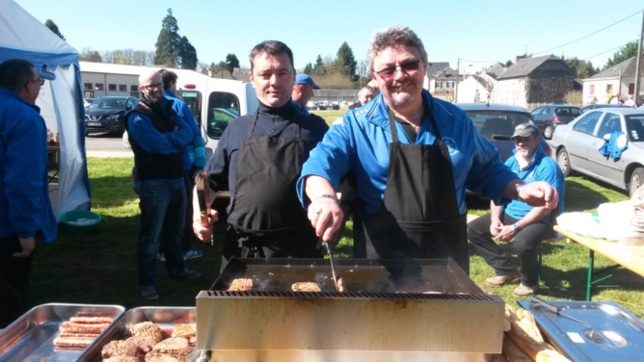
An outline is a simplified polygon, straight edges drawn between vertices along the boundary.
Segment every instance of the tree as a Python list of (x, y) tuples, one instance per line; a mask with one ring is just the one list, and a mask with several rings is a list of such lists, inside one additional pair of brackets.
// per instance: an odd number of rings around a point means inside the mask
[(166, 17), (162, 21), (162, 27), (157, 39), (156, 45), (156, 50), (154, 58), (154, 64), (163, 65), (170, 67), (176, 67), (179, 48), (181, 42), (181, 38), (178, 32), (179, 29), (177, 20), (172, 14), (172, 10), (168, 9)]
[(618, 52), (614, 53), (613, 58), (609, 59), (603, 69), (607, 69), (624, 61), (636, 56), (637, 54), (637, 47), (638, 49), (637, 41), (631, 41), (621, 48)]
[(235, 54), (233, 53), (229, 53), (226, 57), (225, 66), (231, 76), (232, 76), (233, 72), (234, 69), (240, 67), (239, 61)]
[(313, 73), (319, 75), (323, 75), (327, 73), (326, 68), (322, 58), (321, 55), (318, 55), (316, 62), (313, 68)]
[(81, 61), (94, 62), (100, 63), (102, 62), (102, 58), (100, 54), (96, 51), (88, 48), (84, 48), (79, 55), (79, 60)]
[(55, 34), (59, 36), (62, 40), (65, 40), (65, 37), (62, 35), (57, 26), (51, 19), (47, 19), (44, 25), (48, 28)]
[(337, 62), (342, 73), (342, 74), (351, 78), (356, 74), (356, 69), (357, 63), (353, 54), (352, 50), (349, 46), (345, 40), (342, 44), (338, 50), (337, 55)]
[(311, 63), (307, 63), (303, 71), (304, 74), (308, 74), (309, 75), (313, 74), (313, 65)]
[(594, 68), (591, 62), (587, 62), (583, 60), (580, 60), (575, 57), (568, 59), (562, 58), (566, 62), (567, 66), (574, 70), (578, 78), (584, 79), (590, 77), (598, 72), (598, 70)]
[(182, 69), (188, 69), (195, 70), (197, 66), (198, 62), (197, 54), (196, 50), (185, 36), (183, 36), (179, 44), (178, 51), (178, 62)]

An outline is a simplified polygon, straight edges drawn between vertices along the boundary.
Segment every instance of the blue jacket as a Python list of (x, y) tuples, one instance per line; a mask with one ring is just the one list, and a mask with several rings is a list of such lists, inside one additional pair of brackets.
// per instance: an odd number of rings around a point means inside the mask
[[(298, 182), (298, 193), (303, 206), (307, 204), (303, 186), (306, 176), (317, 175), (329, 180), (336, 190), (342, 178), (350, 171), (354, 172), (357, 185), (357, 195), (367, 206), (367, 213), (372, 214), (380, 208), (386, 187), (389, 162), (389, 145), (392, 141), (388, 115), (388, 108), (381, 94), (362, 107), (347, 111), (341, 123), (331, 127), (320, 144), (313, 150), (309, 159), (304, 165), (302, 175)], [(422, 91), (423, 102), (430, 105), (443, 141), (447, 146), (452, 160), (456, 193), (459, 210), (464, 215), (467, 211), (465, 196), (466, 188), (488, 197), (500, 203), (502, 189), (511, 180), (518, 177), (501, 162), (497, 150), (478, 133), (470, 118), (458, 107), (446, 102), (434, 98), (426, 91)], [(426, 118), (422, 123), (415, 144), (434, 144), (438, 140), (433, 133), (430, 121)], [(399, 142), (405, 144), (411, 143), (401, 125), (396, 122)]]
[(628, 143), (626, 141), (626, 136), (623, 132), (619, 131), (610, 133), (610, 138), (599, 148), (599, 152), (604, 156), (609, 157), (616, 161), (620, 159), (623, 152), (628, 147)]
[[(511, 156), (506, 160), (505, 164), (509, 167), (526, 183), (538, 181), (544, 181), (549, 183), (559, 194), (558, 214), (563, 213), (564, 207), (564, 175), (554, 159), (545, 155), (541, 147), (538, 147), (531, 163), (524, 170), (520, 170), (515, 156)], [(527, 204), (517, 200), (513, 200), (505, 207), (504, 212), (515, 219), (522, 219), (533, 207)], [(551, 215), (549, 215), (542, 220), (549, 221)]]
[(43, 243), (49, 243), (55, 240), (57, 236), (57, 222), (50, 203), (48, 179), (48, 155), (46, 142), (47, 136), (46, 126), (43, 118), (39, 115), (40, 109), (36, 106), (27, 102), (16, 93), (4, 87), (0, 87), (0, 237), (31, 237), (36, 235), (40, 236)]
[(173, 108), (177, 114), (182, 118), (191, 129), (193, 133), (193, 141), (186, 146), (184, 152), (184, 163), (187, 170), (192, 168), (203, 169), (206, 163), (205, 143), (200, 131), (199, 126), (188, 106), (185, 102), (177, 98), (173, 92), (169, 90), (164, 90), (164, 96), (168, 99), (173, 100)]

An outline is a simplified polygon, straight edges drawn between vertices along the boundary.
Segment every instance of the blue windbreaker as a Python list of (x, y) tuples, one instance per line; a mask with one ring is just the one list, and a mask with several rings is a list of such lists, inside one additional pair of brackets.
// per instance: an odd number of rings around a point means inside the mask
[[(388, 115), (388, 108), (381, 94), (362, 107), (347, 112), (340, 123), (331, 127), (324, 138), (312, 152), (310, 157), (304, 165), (302, 175), (298, 182), (298, 194), (303, 205), (308, 206), (304, 192), (304, 179), (311, 175), (317, 175), (329, 180), (336, 190), (342, 178), (350, 171), (354, 172), (357, 185), (357, 197), (366, 203), (369, 215), (375, 213), (381, 206), (386, 186), (389, 163), (389, 145), (392, 141)], [(447, 102), (433, 98), (425, 89), (422, 93), (423, 102), (430, 105), (443, 141), (448, 147), (453, 166), (456, 195), (460, 213), (464, 215), (467, 211), (465, 200), (466, 188), (479, 193), (501, 203), (501, 193), (505, 185), (517, 176), (502, 163), (496, 149), (479, 134), (472, 122), (461, 109)], [(426, 118), (422, 123), (415, 144), (434, 144), (438, 140), (433, 133), (430, 121)], [(396, 123), (399, 142), (405, 144), (411, 143), (401, 124)]]

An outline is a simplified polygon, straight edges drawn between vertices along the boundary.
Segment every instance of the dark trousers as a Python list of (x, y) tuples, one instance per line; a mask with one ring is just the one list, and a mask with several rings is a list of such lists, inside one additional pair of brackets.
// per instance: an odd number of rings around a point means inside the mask
[[(541, 242), (554, 234), (551, 225), (546, 222), (541, 221), (527, 226), (519, 231), (515, 236), (512, 246), (519, 260), (519, 270), (521, 274), (521, 281), (524, 285), (532, 287), (538, 285), (539, 274), (538, 253)], [(489, 265), (495, 269), (496, 275), (505, 275), (510, 274), (517, 268), (514, 263), (511, 257), (505, 254), (503, 250), (492, 238), (490, 231), (491, 219), (491, 215), (488, 213), (468, 223), (468, 238), (472, 246), (475, 250)], [(518, 221), (504, 213), (502, 220), (505, 225), (511, 225)]]
[(28, 310), (28, 285), (31, 272), (32, 255), (26, 258), (18, 257), (13, 257), (12, 254), (22, 250), (18, 237), (11, 237), (7, 238), (0, 238), (0, 328), (4, 328)]

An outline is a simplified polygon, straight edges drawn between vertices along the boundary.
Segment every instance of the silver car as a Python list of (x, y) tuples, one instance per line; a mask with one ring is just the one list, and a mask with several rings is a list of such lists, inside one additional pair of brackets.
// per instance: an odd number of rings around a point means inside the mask
[[(586, 112), (568, 124), (557, 126), (551, 141), (551, 145), (554, 149), (557, 161), (566, 177), (574, 171), (608, 183), (626, 191), (632, 195), (638, 187), (644, 184), (644, 109), (620, 108), (600, 108)], [(612, 132), (623, 132), (626, 137), (626, 148), (619, 158), (615, 159), (609, 156), (604, 156), (598, 151), (610, 138)]]

